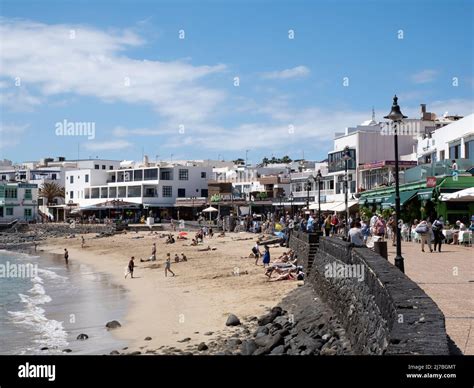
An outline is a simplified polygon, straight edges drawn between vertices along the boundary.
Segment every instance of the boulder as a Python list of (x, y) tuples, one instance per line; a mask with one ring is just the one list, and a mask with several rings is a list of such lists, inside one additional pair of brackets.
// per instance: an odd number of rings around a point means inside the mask
[(241, 323), (238, 317), (233, 314), (230, 314), (226, 322), (226, 326), (237, 326), (241, 324)]
[(204, 351), (208, 349), (208, 346), (203, 342), (201, 342), (198, 346), (198, 351)]
[(152, 338), (148, 336), (143, 340), (148, 341), (152, 340)]
[(82, 334), (84, 333), (80, 334), (77, 336), (77, 340), (86, 340), (90, 337), (86, 334)]
[(116, 320), (111, 321), (106, 323), (106, 328), (110, 329), (114, 329), (122, 326), (121, 325), (117, 320)]
[(65, 353), (69, 353), (73, 351), (70, 349), (64, 349), (63, 352)]
[(240, 348), (241, 350), (241, 354), (244, 355), (251, 355), (256, 351), (258, 347), (255, 342), (256, 341), (250, 340), (247, 340), (243, 341)]
[(258, 321), (259, 326), (263, 326), (273, 322), (276, 317), (281, 316), (283, 311), (281, 307), (277, 306), (271, 309), (270, 313), (267, 314), (261, 317)]

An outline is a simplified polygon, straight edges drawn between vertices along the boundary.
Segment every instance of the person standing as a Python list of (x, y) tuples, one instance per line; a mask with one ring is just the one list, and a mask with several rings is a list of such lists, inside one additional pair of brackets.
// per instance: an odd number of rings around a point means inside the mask
[(65, 247), (64, 252), (64, 257), (66, 264), (68, 264), (69, 254), (67, 249)]
[(85, 244), (85, 241), (84, 236), (81, 236), (81, 248), (84, 248)]
[(152, 251), (150, 259), (151, 261), (155, 261), (156, 259), (156, 243), (153, 243)]
[(253, 248), (252, 247), (252, 252), (256, 258), (255, 265), (258, 265), (258, 260), (261, 256), (260, 248), (259, 247), (258, 240), (256, 240), (256, 242)]
[(441, 247), (444, 236), (442, 232), (444, 227), (443, 217), (441, 215), (439, 218), (434, 221), (432, 225), (432, 229), (434, 234), (434, 252), (436, 252), (436, 249), (438, 245), (438, 252), (441, 252)]
[(433, 250), (431, 246), (431, 234), (432, 232), (430, 224), (425, 220), (422, 220), (418, 225), (415, 231), (420, 235), (421, 239), (421, 248), (422, 252), (425, 252), (424, 247), (426, 243), (427, 243), (431, 253)]
[(330, 236), (330, 233), (332, 225), (332, 217), (333, 216), (329, 215), (325, 218), (324, 223), (325, 236), (328, 237)]
[(171, 269), (171, 264), (170, 253), (167, 253), (167, 257), (165, 265), (165, 276), (166, 278), (169, 271), (173, 276), (174, 278), (175, 274)]
[(126, 279), (129, 273), (131, 276), (131, 278), (133, 278), (134, 266), (135, 266), (134, 261), (134, 257), (133, 255), (130, 259), (130, 260), (127, 267), (127, 271), (125, 275), (125, 277)]
[(269, 248), (268, 245), (265, 245), (265, 251), (263, 257), (263, 264), (264, 268), (269, 265), (271, 259), (270, 254)]
[(348, 233), (349, 241), (357, 247), (361, 247), (365, 246), (364, 239), (363, 235), (361, 231), (361, 226), (360, 222), (354, 222), (351, 224), (351, 228)]

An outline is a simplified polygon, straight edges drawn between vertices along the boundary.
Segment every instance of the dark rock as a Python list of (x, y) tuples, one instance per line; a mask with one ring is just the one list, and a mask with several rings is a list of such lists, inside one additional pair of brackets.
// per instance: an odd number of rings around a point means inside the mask
[(226, 326), (236, 326), (241, 324), (241, 323), (238, 317), (233, 314), (230, 314), (226, 322)]
[(241, 340), (237, 338), (238, 339), (234, 338), (230, 338), (232, 339), (227, 340), (227, 344), (232, 347), (236, 347), (241, 344), (242, 344), (242, 341)]
[(327, 347), (328, 348), (325, 348), (320, 351), (320, 355), (336, 355), (337, 353), (337, 351), (335, 349)]
[(65, 353), (69, 353), (73, 351), (70, 349), (64, 349), (63, 352)]
[(45, 351), (43, 350), (47, 350), (50, 348), (46, 347), (43, 347), (39, 350)]
[(114, 329), (122, 326), (121, 325), (117, 320), (116, 320), (111, 321), (106, 323), (106, 328), (110, 329)]
[(256, 331), (255, 334), (255, 336), (258, 336), (259, 333), (264, 333), (262, 334), (266, 335), (270, 332), (269, 331), (268, 327), (264, 326), (259, 326)]
[(198, 351), (204, 351), (208, 349), (208, 346), (203, 342), (201, 342), (198, 346)]
[(208, 336), (213, 335), (213, 332), (211, 331), (207, 331), (209, 332), (204, 333), (204, 335)]
[(139, 351), (133, 351), (135, 352), (131, 352), (130, 355), (139, 355), (142, 353)]
[(86, 340), (90, 337), (86, 334), (82, 334), (84, 333), (80, 334), (77, 336), (77, 340)]
[(116, 350), (114, 350), (110, 352), (110, 355), (119, 355), (120, 353)]
[(282, 345), (280, 345), (276, 347), (272, 350), (270, 354), (275, 355), (279, 355), (284, 354), (285, 347)]
[(252, 355), (257, 349), (258, 348), (254, 340), (246, 340), (242, 342), (241, 347), (241, 354), (244, 355)]
[(258, 321), (259, 326), (263, 326), (274, 321), (275, 318), (282, 315), (282, 308), (278, 306), (276, 306), (271, 309), (270, 313), (267, 314), (260, 318)]
[[(188, 342), (192, 339), (189, 337), (187, 337), (181, 340), (176, 341), (180, 343)], [(169, 349), (174, 349), (174, 347), (173, 347)]]
[(148, 336), (143, 340), (148, 341), (152, 340), (152, 338)]

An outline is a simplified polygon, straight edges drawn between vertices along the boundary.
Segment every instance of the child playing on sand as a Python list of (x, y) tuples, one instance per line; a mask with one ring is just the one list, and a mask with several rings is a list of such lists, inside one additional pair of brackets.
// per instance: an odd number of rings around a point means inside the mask
[(173, 276), (174, 278), (175, 274), (171, 269), (170, 253), (167, 253), (167, 257), (165, 265), (165, 277), (167, 277), (167, 273), (170, 272)]
[(183, 253), (181, 253), (181, 257), (182, 255), (181, 260), (182, 261), (187, 261), (187, 258), (185, 254)]
[(175, 253), (174, 260), (176, 263), (179, 263), (180, 259), (177, 253)]
[(265, 251), (263, 257), (263, 266), (265, 267), (269, 265), (270, 261), (270, 253), (268, 245), (265, 245)]
[(258, 240), (256, 240), (256, 242), (253, 248), (252, 247), (252, 252), (256, 259), (255, 264), (256, 265), (258, 265), (258, 260), (261, 256), (261, 253), (259, 247)]

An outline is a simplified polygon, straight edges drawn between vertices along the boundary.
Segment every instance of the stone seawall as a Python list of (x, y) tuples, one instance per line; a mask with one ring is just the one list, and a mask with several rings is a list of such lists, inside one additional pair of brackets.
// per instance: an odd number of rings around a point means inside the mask
[(300, 260), (310, 274), (307, 280), (315, 290), (329, 305), (343, 324), (355, 354), (402, 354), (445, 355), (449, 354), (444, 316), (437, 306), (416, 283), (379, 255), (366, 248), (351, 248), (350, 244), (337, 238), (320, 237), (317, 251), (310, 265), (307, 257), (311, 247), (317, 243), (308, 241), (312, 237), (293, 234), (290, 240), (290, 247), (296, 251)]

